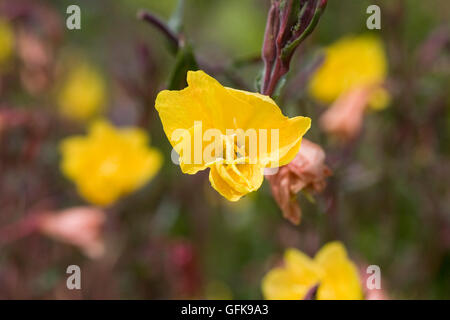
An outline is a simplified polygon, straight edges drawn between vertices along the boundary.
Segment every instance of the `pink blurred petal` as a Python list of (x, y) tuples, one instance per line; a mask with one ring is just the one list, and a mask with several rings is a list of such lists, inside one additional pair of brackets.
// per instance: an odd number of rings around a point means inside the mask
[(90, 207), (76, 207), (53, 213), (42, 214), (38, 229), (44, 234), (59, 241), (77, 246), (87, 255), (92, 258), (100, 257), (104, 252), (104, 245), (102, 237), (102, 227), (106, 219), (105, 214), (102, 210)]
[(368, 87), (354, 89), (340, 96), (327, 111), (324, 112), (319, 121), (321, 128), (326, 132), (335, 135), (344, 140), (352, 140), (360, 131), (362, 126), (364, 113), (373, 89)]

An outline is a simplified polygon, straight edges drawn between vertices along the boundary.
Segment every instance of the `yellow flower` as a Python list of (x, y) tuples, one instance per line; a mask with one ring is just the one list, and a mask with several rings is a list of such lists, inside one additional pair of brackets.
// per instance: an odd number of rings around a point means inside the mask
[(100, 73), (92, 66), (86, 63), (82, 63), (71, 70), (66, 79), (58, 96), (58, 102), (61, 113), (68, 117), (78, 120), (86, 120), (99, 113), (103, 108), (106, 101), (105, 82)]
[[(158, 94), (155, 105), (160, 117), (166, 134), (175, 151), (180, 155), (180, 166), (183, 173), (193, 174), (210, 167), (209, 179), (212, 185), (222, 196), (231, 201), (236, 201), (248, 193), (257, 190), (263, 182), (263, 171), (265, 167), (276, 167), (289, 163), (299, 151), (302, 137), (310, 127), (310, 119), (305, 117), (286, 118), (272, 98), (256, 93), (246, 92), (225, 87), (202, 71), (189, 71), (187, 77), (188, 88), (178, 91), (164, 90)], [(212, 141), (206, 137), (209, 133), (214, 133), (214, 141), (209, 144), (202, 143), (203, 140)], [(247, 138), (238, 132), (250, 133)], [(208, 148), (214, 144), (213, 152)]]
[(12, 56), (14, 49), (14, 33), (9, 23), (1, 19), (0, 20), (0, 65), (2, 65), (7, 62), (10, 57)]
[(61, 171), (76, 184), (78, 192), (88, 201), (94, 204), (103, 206), (111, 204), (123, 195), (133, 192), (142, 186), (157, 173), (162, 163), (162, 157), (159, 151), (148, 147), (148, 137), (142, 129), (136, 128), (129, 128), (117, 129), (104, 120), (97, 120), (90, 126), (88, 136), (75, 136), (64, 139), (60, 146), (62, 154)]
[(377, 87), (370, 100), (369, 105), (375, 109), (382, 109), (388, 105), (390, 98), (388, 92), (384, 89), (380, 87), (385, 81), (387, 73), (387, 61), (383, 44), (380, 39), (370, 35), (362, 35), (351, 37), (345, 37), (328, 46), (325, 50), (325, 58), (324, 62), (314, 75), (311, 80), (309, 88), (310, 94), (318, 100), (328, 104), (332, 102), (342, 95), (356, 88), (365, 87)]
[(323, 246), (321, 250), (317, 253), (314, 259), (295, 249), (287, 249), (284, 256), (284, 266), (272, 269), (262, 280), (262, 288), (263, 294), (266, 299), (292, 300), (297, 299), (303, 299), (310, 289), (319, 284), (317, 295), (317, 299), (322, 300), (334, 300), (361, 299), (363, 298), (361, 286), (357, 269), (353, 262), (348, 258), (347, 253), (343, 245), (339, 242), (332, 242)]

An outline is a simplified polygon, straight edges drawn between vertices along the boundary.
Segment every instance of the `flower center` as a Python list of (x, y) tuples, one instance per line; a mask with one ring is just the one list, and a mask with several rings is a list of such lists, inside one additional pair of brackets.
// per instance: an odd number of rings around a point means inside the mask
[(225, 164), (234, 164), (245, 163), (246, 157), (246, 153), (245, 142), (240, 142), (236, 133), (231, 135), (222, 135), (222, 143), (223, 149), (222, 156)]

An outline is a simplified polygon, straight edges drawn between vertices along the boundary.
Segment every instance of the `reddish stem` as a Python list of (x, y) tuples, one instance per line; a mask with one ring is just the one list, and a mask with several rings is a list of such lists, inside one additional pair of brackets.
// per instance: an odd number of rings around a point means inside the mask
[(173, 44), (175, 48), (179, 47), (180, 40), (177, 34), (176, 34), (160, 19), (151, 13), (144, 10), (142, 10), (138, 12), (137, 16), (138, 18), (151, 24), (155, 27), (166, 36), (169, 41)]

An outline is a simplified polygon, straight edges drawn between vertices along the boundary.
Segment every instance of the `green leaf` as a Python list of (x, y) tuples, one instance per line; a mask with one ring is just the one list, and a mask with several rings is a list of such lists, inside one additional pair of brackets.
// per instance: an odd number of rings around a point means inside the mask
[(186, 79), (187, 72), (193, 70), (198, 70), (198, 65), (191, 47), (191, 46), (187, 44), (178, 50), (176, 57), (175, 65), (170, 76), (168, 84), (168, 90), (179, 90), (187, 86)]
[(257, 92), (261, 92), (262, 82), (264, 71), (262, 70), (263, 71), (259, 72), (255, 80), (255, 83), (254, 84)]

